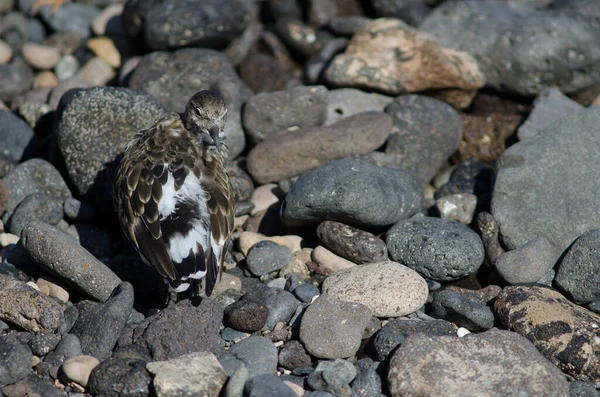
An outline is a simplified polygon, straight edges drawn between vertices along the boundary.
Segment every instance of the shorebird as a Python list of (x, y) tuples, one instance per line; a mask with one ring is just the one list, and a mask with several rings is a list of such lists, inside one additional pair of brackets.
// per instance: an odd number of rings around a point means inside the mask
[(145, 263), (154, 267), (170, 284), (177, 294), (186, 291), (198, 294), (198, 285), (203, 278), (205, 296), (210, 296), (220, 272), (233, 228), (234, 204), (234, 194), (224, 163), (228, 153), (224, 133), (227, 109), (223, 98), (213, 91), (200, 91), (189, 100), (182, 114), (174, 113), (160, 120), (149, 129), (138, 132), (128, 145), (116, 172), (114, 188), (114, 199), (120, 223), (126, 235), (136, 248)]

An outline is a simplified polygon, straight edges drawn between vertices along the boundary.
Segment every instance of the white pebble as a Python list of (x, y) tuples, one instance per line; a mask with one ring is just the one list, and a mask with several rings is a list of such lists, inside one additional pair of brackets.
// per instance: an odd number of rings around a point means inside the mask
[(463, 327), (460, 327), (456, 332), (458, 337), (463, 337), (471, 333), (469, 330)]

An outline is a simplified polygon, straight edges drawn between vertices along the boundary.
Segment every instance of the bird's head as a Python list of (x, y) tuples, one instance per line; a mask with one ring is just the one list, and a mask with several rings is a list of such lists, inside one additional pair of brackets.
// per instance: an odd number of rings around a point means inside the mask
[(227, 110), (224, 99), (216, 92), (207, 90), (203, 90), (195, 94), (187, 103), (182, 118), (185, 126), (189, 131), (193, 133), (206, 145), (215, 145), (219, 151), (226, 150), (225, 143), (224, 126), (225, 126)]

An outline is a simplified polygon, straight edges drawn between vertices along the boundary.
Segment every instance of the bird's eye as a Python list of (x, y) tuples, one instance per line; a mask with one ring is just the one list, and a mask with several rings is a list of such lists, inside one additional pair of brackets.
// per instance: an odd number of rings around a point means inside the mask
[(196, 108), (198, 107), (194, 108), (197, 114), (197, 115), (201, 116), (201, 113), (200, 108)]

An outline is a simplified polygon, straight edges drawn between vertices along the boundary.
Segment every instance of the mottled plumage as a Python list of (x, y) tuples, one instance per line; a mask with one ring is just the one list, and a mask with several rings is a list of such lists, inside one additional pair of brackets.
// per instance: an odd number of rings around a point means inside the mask
[(189, 101), (183, 114), (173, 114), (160, 120), (148, 130), (140, 131), (128, 145), (116, 173), (114, 198), (120, 222), (125, 233), (146, 263), (153, 266), (162, 276), (166, 278), (177, 292), (183, 292), (203, 278), (206, 296), (210, 295), (221, 269), (229, 238), (233, 229), (234, 195), (224, 164), (227, 154), (223, 133), (226, 111), (225, 103), (221, 97), (211, 91), (200, 91)]

